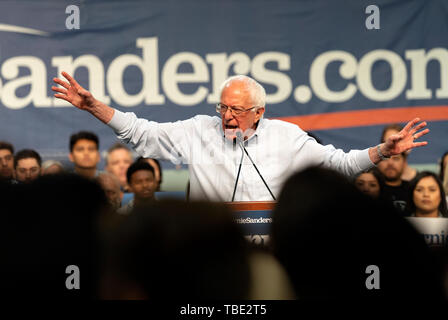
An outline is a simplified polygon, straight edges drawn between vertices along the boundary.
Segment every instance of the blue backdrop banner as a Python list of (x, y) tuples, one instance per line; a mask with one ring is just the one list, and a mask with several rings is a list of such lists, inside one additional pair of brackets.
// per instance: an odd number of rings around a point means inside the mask
[(67, 159), (69, 134), (81, 130), (95, 131), (100, 137), (102, 151), (116, 141), (113, 131), (90, 115), (54, 98), (51, 91), (52, 79), (64, 71), (74, 74), (75, 78), (97, 98), (119, 110), (135, 112), (138, 116), (161, 122), (186, 119), (198, 114), (215, 114), (214, 104), (219, 101), (219, 85), (231, 74), (247, 74), (259, 81), (268, 91), (265, 117), (285, 119), (315, 133), (326, 144), (330, 143), (347, 151), (352, 148), (360, 149), (378, 143), (383, 125), (396, 122), (403, 123), (417, 116), (427, 120), (431, 132), (427, 136), (428, 146), (412, 151), (409, 163), (435, 163), (448, 146), (448, 2), (444, 0), (377, 0), (373, 6), (371, 1), (355, 0), (275, 1), (257, 0), (237, 1), (198, 0), (142, 1), (0, 1), (0, 139), (13, 143), (17, 149), (28, 147), (38, 150), (44, 158)]

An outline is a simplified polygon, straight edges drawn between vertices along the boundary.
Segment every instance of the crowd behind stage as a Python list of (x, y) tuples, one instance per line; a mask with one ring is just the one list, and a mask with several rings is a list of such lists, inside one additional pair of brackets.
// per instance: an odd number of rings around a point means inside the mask
[[(2, 280), (0, 285), (9, 298), (56, 299), (143, 299), (161, 300), (272, 299), (391, 299), (441, 301), (448, 299), (448, 247), (429, 247), (422, 237), (404, 217), (420, 217), (433, 218), (448, 217), (446, 195), (448, 151), (440, 158), (440, 172), (418, 172), (407, 165), (408, 154), (401, 154), (382, 161), (376, 167), (350, 178), (327, 168), (313, 167), (292, 174), (284, 184), (274, 209), (269, 244), (259, 247), (246, 240), (225, 203), (176, 200), (156, 200), (154, 193), (160, 190), (163, 172), (157, 159), (134, 158), (129, 148), (119, 142), (108, 149), (103, 172), (96, 167), (100, 161), (98, 136), (91, 132), (82, 131), (71, 135), (69, 142), (69, 158), (75, 168), (69, 171), (58, 161), (48, 160), (43, 162), (37, 150), (26, 149), (15, 152), (12, 142), (0, 141), (0, 196), (2, 200)], [(397, 124), (384, 127), (381, 141), (402, 129)]]

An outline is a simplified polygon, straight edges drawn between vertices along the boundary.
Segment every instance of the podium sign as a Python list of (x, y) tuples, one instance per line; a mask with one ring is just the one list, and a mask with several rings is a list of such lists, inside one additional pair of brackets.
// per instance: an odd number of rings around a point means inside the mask
[(426, 243), (430, 246), (444, 246), (448, 245), (448, 218), (433, 218), (413, 217), (409, 217), (405, 219), (407, 219), (417, 230), (423, 236)]
[[(226, 204), (235, 213), (234, 221), (241, 226), (244, 235), (247, 240), (258, 245), (266, 245), (269, 241), (272, 218), (272, 212), (275, 206), (276, 202), (270, 201), (262, 201), (258, 202), (227, 202)], [(408, 217), (407, 219), (425, 239), (426, 243), (430, 246), (444, 246), (448, 245), (448, 218), (424, 218)]]
[(226, 203), (234, 213), (235, 215), (234, 221), (241, 226), (244, 235), (247, 240), (258, 245), (264, 245), (268, 243), (269, 239), (270, 229), (272, 221), (272, 211), (276, 203), (272, 201), (261, 201), (259, 202), (230, 202)]

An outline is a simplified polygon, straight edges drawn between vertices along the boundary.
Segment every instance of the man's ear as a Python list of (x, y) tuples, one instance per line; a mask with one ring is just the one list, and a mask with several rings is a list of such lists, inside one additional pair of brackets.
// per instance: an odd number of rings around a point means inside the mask
[(74, 162), (74, 160), (72, 152), (70, 152), (68, 156), (68, 157), (71, 162)]
[(256, 118), (255, 116), (256, 121), (260, 120), (260, 119), (263, 115), (265, 111), (265, 108), (263, 107), (256, 110)]
[(99, 150), (97, 152), (97, 165), (101, 160), (101, 156)]

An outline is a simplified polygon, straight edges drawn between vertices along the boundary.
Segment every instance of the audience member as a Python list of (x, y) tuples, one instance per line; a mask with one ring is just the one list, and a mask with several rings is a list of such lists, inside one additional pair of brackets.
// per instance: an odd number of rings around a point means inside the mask
[(42, 175), (53, 174), (60, 174), (65, 172), (65, 170), (63, 166), (59, 161), (51, 160), (47, 160), (42, 163)]
[(162, 182), (162, 169), (160, 163), (157, 159), (140, 157), (136, 160), (139, 161), (143, 161), (149, 163), (154, 169), (155, 176), (156, 182), (156, 191), (160, 191), (161, 186)]
[[(96, 183), (75, 174), (56, 174), (43, 176), (29, 184), (10, 185), (8, 201), (3, 202), (7, 209), (2, 212), (2, 235), (7, 241), (3, 241), (2, 260), (2, 291), (7, 292), (10, 299), (55, 301), (60, 299), (95, 298), (98, 290), (97, 282), (99, 278), (96, 261), (99, 257), (98, 246), (98, 223), (105, 211), (107, 204), (104, 193)], [(67, 289), (79, 284), (79, 289)], [(76, 266), (79, 273), (73, 268), (66, 269), (70, 266)]]
[(409, 189), (409, 182), (401, 179), (406, 156), (403, 152), (402, 154), (393, 156), (378, 163), (377, 167), (384, 177), (383, 195), (385, 200), (392, 202), (396, 209), (405, 216), (409, 216), (408, 206), (411, 200)]
[(129, 201), (129, 202), (117, 211), (121, 214), (127, 214), (131, 212), (134, 207), (141, 206), (150, 203), (155, 200), (154, 195), (156, 186), (156, 182), (154, 172), (154, 168), (146, 162), (136, 161), (128, 168), (126, 176), (127, 176), (127, 180), (130, 191), (134, 194), (134, 198)]
[(97, 165), (100, 161), (99, 144), (99, 140), (96, 134), (89, 132), (85, 131), (81, 131), (74, 134), (70, 137), (70, 152), (69, 157), (70, 161), (74, 163), (74, 172), (78, 174), (87, 178), (93, 178), (99, 174), (99, 171), (97, 169)]
[(108, 172), (104, 172), (99, 174), (96, 179), (102, 188), (105, 193), (111, 207), (114, 211), (118, 210), (121, 206), (121, 197), (120, 182), (117, 177), (113, 174)]
[(446, 151), (442, 156), (440, 160), (439, 177), (439, 178), (441, 182), (442, 180), (445, 191), (445, 193), (448, 193), (448, 177), (446, 168), (448, 163), (448, 151)]
[(250, 284), (250, 270), (248, 258), (248, 245), (239, 228), (233, 221), (231, 212), (223, 205), (211, 203), (189, 203), (171, 200), (169, 201), (154, 202), (147, 206), (136, 207), (109, 237), (106, 258), (103, 264), (103, 273), (101, 297), (105, 299), (149, 299), (165, 301), (187, 300), (192, 301), (223, 299), (248, 299)]
[(379, 198), (381, 196), (384, 183), (382, 175), (376, 167), (372, 168), (359, 174), (355, 178), (355, 185), (359, 190), (375, 199)]
[(28, 149), (25, 149), (18, 151), (14, 157), (14, 164), (16, 180), (21, 183), (29, 183), (37, 179), (41, 174), (41, 163), (42, 163), (40, 155), (34, 150)]
[(129, 192), (129, 188), (127, 184), (126, 174), (127, 170), (133, 161), (133, 157), (130, 149), (126, 146), (120, 143), (117, 143), (108, 149), (106, 158), (105, 159), (106, 165), (105, 170), (110, 173), (115, 175), (119, 180), (121, 187), (122, 192)]
[(15, 173), (14, 168), (14, 149), (13, 145), (9, 143), (4, 141), (0, 141), (0, 180), (4, 180), (8, 182), (12, 181), (14, 178)]
[[(401, 178), (401, 179), (405, 181), (409, 181), (413, 179), (416, 175), (417, 174), (417, 170), (413, 168), (408, 165), (407, 159), (411, 151), (410, 149), (406, 154), (405, 159), (403, 171)], [(393, 124), (386, 126), (383, 130), (381, 138), (381, 143), (384, 143), (387, 139), (391, 135), (399, 133), (403, 128), (401, 125), (397, 124)]]
[(410, 191), (411, 189), (412, 200), (410, 203), (410, 211), (412, 212), (412, 216), (419, 217), (448, 217), (446, 198), (442, 183), (435, 173), (424, 171), (417, 175), (415, 179), (411, 182)]
[(446, 151), (442, 156), (439, 161), (440, 166), (439, 171), (439, 178), (442, 182), (443, 180), (445, 175), (445, 171), (448, 163), (448, 151)]
[[(290, 177), (283, 186), (277, 205), (273, 213), (272, 237), (271, 242), (274, 253), (285, 267), (290, 277), (299, 300), (320, 299), (341, 299), (380, 298), (409, 301), (419, 301), (423, 298), (429, 301), (441, 301), (444, 297), (440, 274), (435, 259), (423, 239), (408, 222), (392, 208), (363, 194), (343, 176), (336, 172), (323, 168), (309, 168)], [(368, 266), (375, 266), (377, 278), (373, 278)]]
[(448, 203), (448, 169), (447, 172), (446, 170), (444, 174), (443, 187), (445, 192), (447, 196), (446, 199)]

